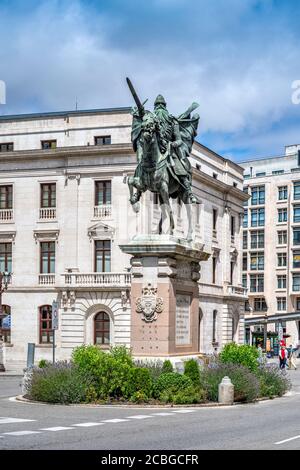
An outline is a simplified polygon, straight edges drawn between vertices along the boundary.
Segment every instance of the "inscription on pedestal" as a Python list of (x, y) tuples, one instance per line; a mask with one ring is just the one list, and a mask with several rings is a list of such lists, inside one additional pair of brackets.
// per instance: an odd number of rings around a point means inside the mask
[(176, 345), (189, 345), (191, 341), (190, 334), (190, 312), (191, 296), (184, 294), (177, 294), (176, 297)]

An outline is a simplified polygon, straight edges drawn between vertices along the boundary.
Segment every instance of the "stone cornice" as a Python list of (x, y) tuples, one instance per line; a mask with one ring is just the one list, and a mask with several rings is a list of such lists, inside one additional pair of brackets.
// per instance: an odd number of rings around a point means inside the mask
[(222, 192), (222, 193), (229, 194), (239, 199), (244, 202), (248, 200), (249, 199), (249, 195), (237, 188), (229, 185), (204, 173), (203, 171), (194, 169), (193, 174), (193, 178), (194, 178), (201, 182), (213, 187), (218, 190)]

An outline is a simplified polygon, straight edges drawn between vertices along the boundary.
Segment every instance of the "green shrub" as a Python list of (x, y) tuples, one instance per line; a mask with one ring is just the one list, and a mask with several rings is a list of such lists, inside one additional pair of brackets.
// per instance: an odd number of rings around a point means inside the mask
[(135, 367), (131, 369), (130, 377), (128, 380), (128, 393), (131, 397), (131, 400), (133, 396), (140, 398), (138, 400), (134, 399), (132, 401), (141, 401), (141, 394), (147, 401), (151, 397), (153, 385), (153, 380), (151, 376), (150, 371), (146, 368)]
[(247, 367), (237, 364), (233, 364), (215, 363), (215, 364), (204, 367), (201, 374), (201, 387), (207, 391), (208, 399), (212, 401), (218, 401), (218, 387), (223, 378), (227, 376), (230, 378), (234, 386), (234, 401), (239, 402), (248, 402), (255, 401), (259, 395), (259, 382), (256, 376)]
[(259, 367), (256, 373), (258, 379), (260, 384), (260, 397), (265, 397), (272, 398), (277, 396), (281, 396), (288, 391), (291, 387), (291, 383), (285, 371), (280, 370), (277, 365), (271, 364), (266, 364)]
[(33, 400), (42, 401), (52, 403), (60, 403), (64, 404), (73, 403), (78, 403), (86, 401), (87, 391), (91, 383), (91, 379), (88, 374), (84, 374), (73, 364), (62, 362), (58, 362), (53, 365), (51, 364), (43, 368), (33, 368), (26, 383), (27, 396)]
[(192, 381), (195, 386), (199, 386), (200, 382), (200, 371), (198, 362), (194, 359), (189, 359), (191, 360), (186, 361), (184, 365), (184, 375), (188, 376)]
[(256, 347), (248, 345), (239, 345), (235, 343), (227, 343), (223, 348), (221, 352), (219, 357), (220, 361), (224, 363), (239, 364), (244, 366), (253, 371), (257, 370), (259, 363), (258, 361), (259, 353)]
[(51, 364), (50, 362), (44, 359), (41, 359), (38, 364), (39, 369), (40, 368), (44, 368)]
[(157, 380), (160, 375), (162, 374), (163, 362), (160, 360), (139, 360), (135, 361), (135, 366), (138, 367), (146, 368), (148, 369), (153, 380)]
[(188, 387), (184, 390), (181, 390), (178, 392), (173, 396), (171, 401), (175, 404), (194, 404), (204, 402), (206, 399), (206, 392), (198, 387), (198, 388), (191, 386), (192, 387)]
[(170, 373), (174, 371), (173, 366), (170, 360), (166, 360), (163, 362), (162, 369), (161, 373), (165, 374), (166, 373)]
[(165, 399), (166, 396), (171, 397), (180, 391), (186, 389), (191, 386), (194, 386), (190, 378), (186, 376), (180, 374), (176, 372), (162, 374), (157, 380), (154, 385), (153, 390), (153, 396), (164, 401), (170, 401)]

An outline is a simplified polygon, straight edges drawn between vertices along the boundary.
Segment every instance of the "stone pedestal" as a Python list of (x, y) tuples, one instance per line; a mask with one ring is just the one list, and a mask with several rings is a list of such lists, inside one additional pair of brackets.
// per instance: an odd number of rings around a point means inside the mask
[(198, 281), (200, 277), (200, 262), (208, 259), (210, 253), (204, 252), (203, 245), (190, 243), (185, 240), (166, 235), (135, 236), (131, 242), (125, 245), (119, 245), (122, 251), (131, 255), (132, 274), (131, 295), (131, 348), (134, 356), (158, 357), (179, 356), (198, 354), (199, 350), (199, 292)]

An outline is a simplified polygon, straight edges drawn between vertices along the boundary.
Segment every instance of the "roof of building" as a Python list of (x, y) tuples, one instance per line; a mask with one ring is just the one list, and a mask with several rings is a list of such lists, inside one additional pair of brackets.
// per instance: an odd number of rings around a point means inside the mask
[(0, 121), (17, 120), (38, 119), (50, 118), (61, 117), (66, 117), (72, 115), (96, 114), (105, 113), (111, 113), (115, 114), (120, 113), (128, 113), (131, 111), (131, 107), (119, 107), (115, 108), (104, 108), (98, 109), (80, 110), (64, 111), (44, 112), (24, 114), (10, 115), (0, 115)]

